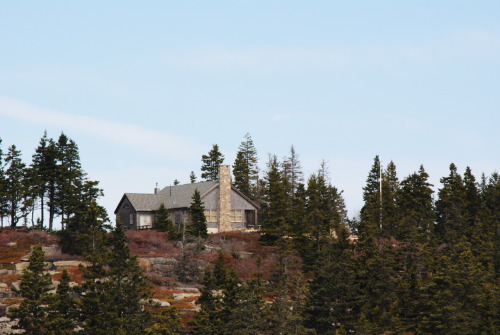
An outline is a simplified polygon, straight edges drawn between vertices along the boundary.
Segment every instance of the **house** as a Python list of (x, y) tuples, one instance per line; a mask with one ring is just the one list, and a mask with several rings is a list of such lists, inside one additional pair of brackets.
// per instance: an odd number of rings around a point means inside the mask
[(167, 208), (174, 223), (179, 227), (189, 220), (188, 209), (192, 201), (192, 196), (197, 188), (199, 192), (205, 208), (205, 214), (207, 221), (208, 232), (213, 233), (243, 229), (250, 229), (258, 227), (257, 217), (258, 205), (237, 189), (231, 184), (230, 169), (226, 164), (219, 167), (219, 180), (201, 182), (182, 185), (169, 186), (162, 189), (155, 188), (153, 194), (125, 193), (121, 199), (115, 211), (116, 219), (121, 221), (126, 229), (144, 229), (153, 228), (155, 223), (155, 214), (162, 203)]

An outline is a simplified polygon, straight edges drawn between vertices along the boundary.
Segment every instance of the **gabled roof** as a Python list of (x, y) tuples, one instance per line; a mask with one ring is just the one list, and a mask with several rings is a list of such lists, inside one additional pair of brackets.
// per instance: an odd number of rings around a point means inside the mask
[(134, 193), (125, 193), (117, 207), (115, 212), (116, 214), (126, 196), (136, 211), (156, 211), (160, 206), (163, 203), (167, 209), (186, 208), (191, 204), (195, 189), (198, 189), (202, 199), (210, 191), (218, 186), (220, 182), (216, 181), (210, 181), (165, 187), (156, 194)]
[[(197, 189), (200, 194), (202, 199), (207, 193), (219, 185), (218, 179), (213, 181), (210, 181), (194, 183), (186, 184), (182, 185), (170, 186), (163, 188), (158, 194), (163, 196), (164, 204), (167, 209), (176, 208), (188, 208), (192, 201), (192, 197), (196, 189)], [(157, 209), (161, 203), (161, 201), (158, 205)]]

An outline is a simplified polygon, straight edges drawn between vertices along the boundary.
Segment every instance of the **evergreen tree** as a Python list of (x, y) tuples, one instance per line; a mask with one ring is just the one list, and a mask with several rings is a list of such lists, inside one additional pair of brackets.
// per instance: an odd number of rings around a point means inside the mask
[(194, 172), (195, 171), (191, 171), (190, 176), (190, 181), (191, 183), (195, 183), (197, 178)]
[(57, 173), (57, 149), (53, 140), (48, 138), (46, 131), (40, 141), (35, 153), (32, 157), (31, 169), (33, 173), (34, 187), (35, 191), (40, 203), (40, 214), (39, 216), (42, 229), (45, 222), (45, 216), (46, 204), (49, 203), (49, 212), (53, 221), (54, 213), (55, 190)]
[(380, 232), (382, 219), (380, 186), (381, 170), (381, 164), (378, 155), (374, 158), (374, 162), (367, 178), (366, 185), (363, 189), (363, 196), (364, 204), (361, 210), (360, 217), (359, 235), (361, 239), (380, 236)]
[(303, 173), (301, 163), (298, 155), (295, 150), (295, 147), (292, 145), (290, 148), (289, 156), (284, 158), (283, 165), (283, 171), (285, 179), (287, 180), (290, 187), (290, 195), (294, 198), (297, 189), (300, 184), (304, 182)]
[(145, 330), (145, 335), (177, 335), (182, 333), (183, 327), (179, 313), (176, 307), (170, 306), (165, 308), (159, 313), (153, 315), (153, 325)]
[(466, 191), (460, 174), (458, 174), (456, 166), (452, 163), (450, 166), (450, 172), (449, 176), (441, 178), (440, 182), (443, 184), (438, 193), (439, 198), (436, 202), (437, 221), (436, 230), (438, 242), (445, 243), (455, 243), (459, 240), (460, 236), (466, 232), (467, 225), (466, 220), (467, 216), (466, 209)]
[[(85, 175), (81, 167), (78, 147), (75, 142), (62, 133), (60, 136), (56, 145), (58, 157), (58, 173), (55, 197), (55, 212), (60, 216), (63, 223), (63, 228), (65, 222), (70, 216), (73, 211), (73, 207), (78, 206), (78, 198), (80, 189), (84, 183)], [(51, 222), (49, 222), (49, 230), (52, 230)]]
[(382, 176), (382, 224), (381, 228), (382, 232), (382, 236), (389, 238), (390, 237), (394, 237), (397, 233), (397, 225), (399, 218), (399, 210), (397, 206), (398, 202), (399, 188), (399, 183), (396, 171), (396, 165), (391, 161), (388, 165)]
[(198, 237), (198, 239), (203, 238), (207, 238), (208, 236), (206, 218), (204, 212), (204, 207), (199, 191), (196, 189), (192, 197), (192, 201), (189, 208), (190, 224), (187, 229), (189, 234), (193, 236)]
[(75, 334), (76, 321), (78, 316), (77, 306), (75, 301), (72, 296), (73, 289), (70, 286), (70, 277), (66, 269), (64, 269), (58, 286), (55, 294), (51, 296), (49, 305), (48, 306), (48, 320), (47, 325), (48, 333), (52, 335), (64, 335)]
[(6, 179), (5, 196), (7, 210), (10, 220), (11, 228), (14, 229), (17, 225), (19, 221), (27, 216), (27, 208), (26, 204), (27, 190), (25, 178), (26, 178), (26, 165), (22, 162), (21, 153), (13, 144), (8, 150), (5, 160), (6, 165), (5, 174)]
[[(109, 228), (109, 221), (106, 210), (97, 203), (92, 192), (86, 193), (88, 197), (82, 197), (79, 203), (79, 207), (75, 209), (75, 213), (66, 222), (66, 229), (60, 232), (60, 243), (63, 251), (70, 254), (83, 255), (92, 251), (100, 244), (103, 239), (107, 228)], [(94, 189), (92, 186), (90, 189)]]
[(9, 317), (13, 319), (17, 319), (19, 327), (29, 334), (37, 335), (42, 334), (48, 334), (47, 323), (47, 316), (48, 316), (46, 304), (50, 301), (50, 296), (49, 292), (52, 288), (52, 281), (50, 275), (44, 271), (44, 254), (41, 245), (35, 245), (32, 251), (29, 260), (29, 264), (27, 268), (24, 272), (21, 278), (21, 295), (23, 298), (19, 307), (14, 309), (10, 312)]
[(202, 155), (202, 160), (203, 164), (201, 168), (202, 173), (201, 177), (207, 181), (214, 180), (218, 180), (218, 174), (220, 165), (224, 162), (224, 157), (220, 151), (218, 145), (214, 144), (212, 148), (207, 155)]
[(1, 147), (2, 141), (1, 137), (0, 139), (0, 228), (3, 229), (4, 223), (4, 217), (8, 215), (7, 202), (7, 181), (5, 176), (3, 160), (3, 151)]
[(265, 185), (261, 209), (262, 207), (262, 227), (265, 233), (265, 235), (260, 239), (264, 242), (266, 240), (271, 243), (287, 233), (290, 230), (288, 226), (289, 222), (290, 206), (290, 198), (287, 193), (288, 187), (279, 169), (280, 166), (276, 156), (271, 156), (268, 163), (268, 169), (265, 178)]
[(356, 271), (353, 255), (353, 249), (348, 240), (349, 234), (346, 229), (342, 229), (339, 233), (338, 239), (334, 241), (331, 245), (325, 245), (322, 250), (316, 262), (312, 280), (310, 286), (310, 293), (308, 299), (306, 311), (307, 321), (306, 325), (316, 330), (317, 334), (330, 334), (342, 328), (346, 330), (353, 330), (360, 308), (357, 288), (355, 285), (355, 277)]
[(397, 201), (398, 201), (397, 207), (399, 211), (399, 218), (394, 236), (399, 240), (418, 242), (429, 242), (432, 236), (434, 228), (435, 214), (432, 196), (433, 192), (432, 185), (428, 183), (428, 176), (422, 165), (418, 173), (414, 173), (402, 180)]
[(253, 141), (249, 133), (245, 134), (245, 139), (239, 146), (235, 162), (233, 166), (234, 184), (237, 188), (250, 198), (254, 198), (254, 191), (258, 177), (258, 165), (257, 152), (254, 146)]
[(159, 208), (157, 212), (155, 227), (159, 231), (168, 233), (168, 238), (171, 239), (175, 239), (177, 235), (176, 229), (174, 224), (170, 217), (170, 215), (164, 204), (165, 203), (162, 203)]
[(86, 267), (81, 266), (85, 281), (82, 285), (81, 309), (83, 334), (143, 334), (150, 324), (150, 313), (143, 308), (143, 302), (150, 298), (150, 285), (143, 273), (135, 257), (131, 257), (124, 232), (123, 225), (118, 221), (115, 228), (112, 232), (106, 249), (106, 244), (101, 243), (88, 255), (87, 259), (90, 265)]

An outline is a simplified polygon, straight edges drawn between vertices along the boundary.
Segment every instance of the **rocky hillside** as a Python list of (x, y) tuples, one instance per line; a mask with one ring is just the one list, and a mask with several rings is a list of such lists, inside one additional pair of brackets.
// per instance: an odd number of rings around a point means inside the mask
[[(127, 231), (131, 254), (138, 257), (139, 263), (152, 284), (153, 298), (161, 306), (175, 305), (182, 313), (185, 323), (191, 318), (198, 307), (195, 303), (200, 294), (199, 285), (205, 267), (211, 263), (221, 250), (229, 262), (234, 266), (241, 278), (247, 278), (259, 270), (268, 277), (277, 258), (273, 248), (261, 246), (257, 241), (260, 235), (253, 233), (231, 233), (211, 235), (202, 246), (195, 241), (168, 241), (165, 233), (160, 233), (153, 230)], [(25, 268), (26, 268), (32, 245), (41, 244), (45, 253), (46, 269), (52, 276), (54, 287), (57, 287), (63, 268), (68, 270), (74, 285), (81, 284), (82, 276), (78, 268), (80, 263), (86, 264), (82, 258), (62, 253), (57, 244), (57, 238), (42, 231), (18, 232), (3, 229), (0, 233), (0, 334), (16, 333), (16, 330), (11, 330), (12, 323), (6, 316), (8, 310), (20, 303), (20, 279)]]

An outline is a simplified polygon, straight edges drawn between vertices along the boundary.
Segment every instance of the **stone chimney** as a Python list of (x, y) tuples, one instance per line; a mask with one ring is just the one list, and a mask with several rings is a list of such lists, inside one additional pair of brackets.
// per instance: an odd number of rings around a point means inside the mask
[(154, 190), (154, 194), (158, 194), (160, 190), (158, 187), (158, 183), (157, 182)]
[(230, 169), (229, 165), (221, 165), (219, 168), (219, 232), (229, 231), (233, 229), (231, 229), (231, 184)]

